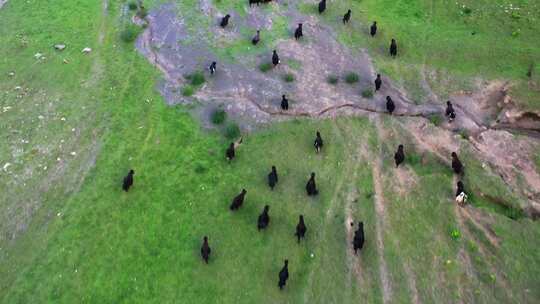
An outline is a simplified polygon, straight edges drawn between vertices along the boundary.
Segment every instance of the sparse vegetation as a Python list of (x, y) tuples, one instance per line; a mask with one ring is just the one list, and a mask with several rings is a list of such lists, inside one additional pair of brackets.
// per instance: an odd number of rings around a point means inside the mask
[(427, 117), (430, 122), (436, 126), (440, 126), (443, 121), (443, 117), (441, 115), (437, 114), (432, 114)]

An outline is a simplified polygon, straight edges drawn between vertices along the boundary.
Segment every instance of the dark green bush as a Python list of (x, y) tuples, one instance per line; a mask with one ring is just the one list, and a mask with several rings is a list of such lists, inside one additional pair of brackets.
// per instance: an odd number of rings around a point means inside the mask
[(194, 94), (194, 90), (192, 86), (187, 85), (182, 88), (182, 95), (188, 97), (193, 95)]
[(138, 8), (138, 4), (134, 1), (130, 1), (128, 4), (129, 11), (130, 10), (136, 10)]
[(121, 40), (127, 43), (130, 43), (134, 41), (137, 37), (139, 33), (139, 28), (133, 25), (129, 25), (131, 26), (127, 26), (120, 34), (120, 36)]
[(264, 73), (265, 73), (272, 69), (272, 64), (270, 63), (261, 63), (259, 66), (259, 70)]
[(225, 111), (222, 109), (217, 109), (213, 111), (211, 115), (211, 119), (212, 123), (216, 125), (220, 125), (224, 123), (226, 119), (227, 115)]
[(345, 75), (345, 80), (348, 84), (352, 84), (358, 82), (359, 80), (359, 75), (353, 72), (350, 72)]
[(373, 96), (373, 91), (370, 89), (365, 89), (361, 92), (361, 96), (365, 98), (372, 98)]
[(433, 115), (429, 115), (428, 118), (429, 121), (436, 126), (438, 126), (442, 123), (443, 119), (441, 115), (435, 114), (431, 114)]
[(198, 71), (186, 76), (186, 79), (190, 80), (190, 84), (195, 87), (202, 85), (205, 81), (205, 77), (203, 73), (199, 71)]
[(327, 82), (330, 84), (335, 85), (338, 83), (339, 79), (337, 76), (333, 75), (329, 75), (327, 78)]
[(283, 77), (282, 77), (285, 82), (293, 82), (295, 79), (294, 75), (290, 73), (286, 73), (288, 74), (283, 75)]
[(240, 135), (240, 129), (238, 125), (236, 123), (232, 122), (226, 126), (224, 131), (225, 133), (225, 137), (231, 140), (237, 139)]

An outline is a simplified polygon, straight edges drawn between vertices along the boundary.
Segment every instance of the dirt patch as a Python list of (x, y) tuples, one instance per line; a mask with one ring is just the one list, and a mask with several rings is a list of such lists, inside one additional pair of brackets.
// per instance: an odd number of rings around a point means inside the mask
[(9, 1), (7, 0), (0, 0), (0, 9)]

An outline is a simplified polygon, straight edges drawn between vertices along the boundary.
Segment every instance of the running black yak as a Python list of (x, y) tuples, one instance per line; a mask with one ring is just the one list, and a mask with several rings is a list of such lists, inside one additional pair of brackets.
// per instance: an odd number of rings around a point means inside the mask
[(235, 157), (235, 147), (234, 143), (231, 143), (229, 147), (226, 151), (226, 158), (229, 162), (233, 160)]
[(326, 10), (326, 0), (321, 0), (318, 5), (318, 9), (320, 15), (321, 14)]
[(295, 31), (294, 36), (296, 40), (301, 39), (299, 38), (303, 37), (302, 23), (299, 23), (298, 26)]
[(265, 229), (268, 226), (270, 219), (268, 212), (269, 211), (269, 207), (270, 206), (266, 205), (263, 210), (263, 211), (260, 215), (259, 214), (257, 227), (260, 232), (261, 229)]
[(307, 230), (307, 228), (305, 225), (303, 215), (300, 215), (299, 218), (299, 222), (296, 227), (296, 231), (295, 236), (297, 237), (298, 241), (299, 244), (300, 242), (300, 240), (304, 238)]
[(230, 206), (230, 210), (235, 211), (233, 210), (238, 210), (243, 204), (245, 196), (247, 192), (245, 189), (242, 189), (241, 193), (236, 196), (233, 200)]
[(402, 163), (404, 162), (405, 156), (403, 148), (404, 148), (403, 145), (400, 144), (398, 147), (398, 149), (394, 156), (395, 164), (396, 164), (396, 168)]
[(276, 50), (273, 50), (272, 60), (272, 64), (275, 66), (277, 66), (280, 62), (280, 60)]
[(318, 191), (316, 187), (315, 178), (315, 173), (313, 172), (312, 171), (311, 176), (306, 185), (306, 191), (308, 196), (314, 196), (318, 194)]
[(209, 67), (210, 74), (212, 75), (216, 72), (216, 68), (217, 64), (214, 60)]
[(453, 152), (451, 153), (452, 161), (452, 168), (454, 172), (458, 175), (462, 175), (463, 173), (463, 166), (457, 155), (457, 153)]
[(378, 22), (374, 21), (370, 28), (370, 34), (373, 38), (376, 34), (377, 30), (377, 23)]
[(258, 30), (257, 29), (256, 34), (252, 39), (252, 43), (253, 45), (257, 45), (259, 43), (260, 39), (260, 30)]
[(221, 21), (220, 24), (221, 27), (224, 28), (228, 25), (230, 16), (229, 14), (228, 14), (224, 16)]
[(272, 166), (271, 171), (268, 175), (268, 184), (271, 189), (272, 190), (273, 190), (278, 181), (278, 176), (277, 171), (275, 166)]
[(377, 76), (374, 82), (375, 84), (375, 91), (377, 91), (381, 88), (382, 82), (381, 75), (379, 74), (377, 74)]
[(318, 153), (322, 150), (323, 146), (323, 140), (321, 136), (319, 131), (317, 131), (316, 134), (316, 138), (314, 142), (314, 146), (316, 150), (317, 154)]
[(447, 117), (449, 122), (451, 122), (455, 119), (456, 115), (452, 104), (450, 101), (447, 101), (447, 107), (445, 112), (445, 116)]
[(287, 97), (286, 99), (286, 95), (282, 95), (281, 105), (281, 109), (286, 111), (287, 110), (289, 109), (289, 103)]
[(349, 9), (345, 15), (344, 15), (342, 20), (344, 24), (348, 23), (350, 20), (351, 14), (351, 10)]
[(208, 240), (207, 236), (204, 236), (203, 239), (203, 243), (201, 249), (201, 256), (207, 265), (208, 263), (209, 257), (211, 253), (211, 249), (208, 244)]
[(395, 105), (393, 101), (390, 96), (387, 96), (386, 99), (386, 108), (389, 113), (392, 114), (395, 109)]
[(365, 241), (364, 237), (363, 222), (360, 222), (359, 225), (358, 229), (355, 232), (353, 242), (353, 248), (355, 252), (355, 256), (357, 253), (357, 251), (362, 249)]
[(287, 281), (289, 276), (288, 267), (288, 260), (284, 260), (284, 265), (280, 272), (279, 273), (279, 280), (278, 285), (281, 291), (283, 289), (286, 284), (286, 280)]
[(133, 185), (133, 180), (134, 170), (130, 170), (126, 176), (125, 176), (123, 180), (122, 189), (126, 192), (128, 192), (130, 187)]
[(397, 55), (397, 44), (395, 39), (391, 39), (391, 43), (389, 51), (390, 51), (390, 55), (393, 57), (396, 57)]

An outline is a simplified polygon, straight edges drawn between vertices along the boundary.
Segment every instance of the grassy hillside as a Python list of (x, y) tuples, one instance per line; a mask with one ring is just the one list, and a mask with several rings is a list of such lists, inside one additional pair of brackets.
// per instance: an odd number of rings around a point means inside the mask
[[(344, 118), (324, 120), (296, 120), (275, 125), (246, 136), (235, 161), (228, 165), (223, 156), (227, 142), (219, 132), (201, 130), (183, 107), (168, 107), (154, 89), (160, 74), (128, 44), (121, 42), (120, 34), (131, 14), (120, 0), (105, 4), (94, 1), (77, 0), (46, 3), (10, 1), (0, 11), (0, 136), (6, 140), (0, 147), (0, 165), (12, 164), (5, 169), (0, 168), (0, 303), (152, 303), (351, 303), (356, 302), (381, 303), (384, 296), (396, 302), (424, 302), (453, 303), (457, 301), (482, 303), (505, 302), (534, 303), (540, 296), (538, 288), (540, 225), (527, 219), (511, 220), (501, 212), (479, 209), (493, 220), (492, 228), (501, 242), (493, 246), (480, 229), (457, 211), (452, 201), (453, 188), (451, 172), (431, 154), (422, 165), (413, 141), (395, 118)], [(351, 255), (349, 220), (364, 220), (367, 241), (360, 257)], [(404, 141), (411, 153), (404, 171), (394, 171), (391, 157), (398, 142)], [(306, 198), (303, 188), (311, 171), (316, 172), (321, 195), (314, 199)], [(291, 277), (283, 293), (277, 289), (277, 276), (284, 258), (289, 258)], [(228, 203), (243, 187), (249, 190), (244, 208), (234, 214), (228, 212)], [(265, 204), (270, 204), (271, 225), (266, 232), (256, 231), (256, 219)], [(198, 256), (202, 236), (208, 234), (213, 251), (210, 265), (203, 264)], [(467, 181), (473, 187), (489, 185), (505, 194), (500, 178), (482, 172), (487, 178)], [(298, 245), (293, 235), (298, 215), (304, 214), (308, 228), (306, 241)], [(276, 165), (280, 175), (279, 186), (272, 193), (264, 182), (271, 165)], [(136, 171), (134, 188), (127, 194), (120, 190), (121, 179), (131, 167)], [(316, 156), (311, 143), (316, 130), (320, 130), (326, 141), (324, 153)], [(413, 176), (414, 184), (399, 184), (398, 172)], [(68, 46), (62, 53), (52, 48), (59, 42)], [(89, 55), (80, 53), (85, 46), (93, 49)], [(451, 237), (454, 230), (460, 231), (460, 238)], [(46, 59), (34, 58), (39, 51)]]

